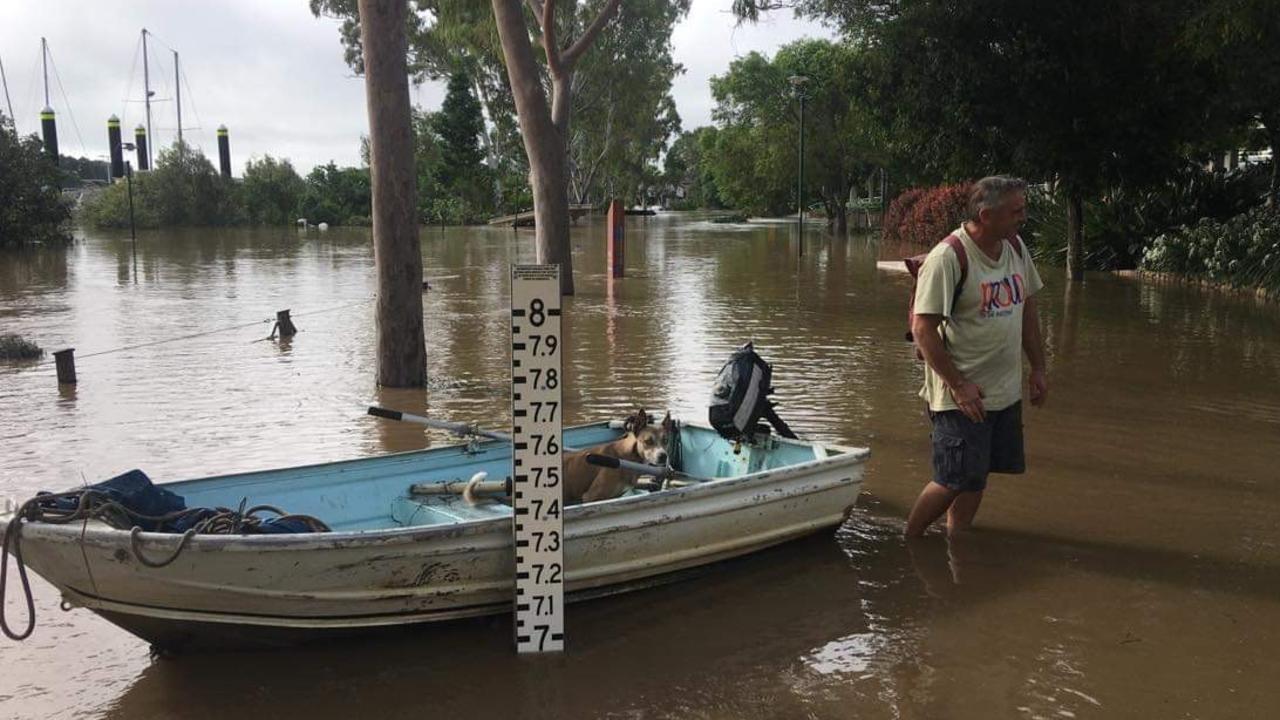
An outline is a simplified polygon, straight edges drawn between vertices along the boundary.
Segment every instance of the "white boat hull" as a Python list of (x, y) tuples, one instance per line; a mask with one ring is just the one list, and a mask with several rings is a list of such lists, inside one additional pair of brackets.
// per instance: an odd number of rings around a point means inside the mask
[[(137, 561), (127, 532), (94, 521), (69, 525), (26, 523), (22, 529), (22, 549), (27, 565), (58, 588), (68, 603), (92, 609), (154, 642), (162, 638), (148, 627), (215, 624), (310, 630), (368, 628), (511, 612), (514, 595), (514, 556), (510, 516), (443, 525), (301, 535), (247, 536), (195, 535), (173, 564), (154, 569)], [(661, 492), (566, 508), (565, 515), (566, 590), (571, 600), (660, 582), (671, 573), (738, 556), (841, 524), (858, 497), (867, 450), (842, 448), (835, 454), (792, 466)], [(168, 557), (179, 542), (176, 534), (142, 533), (139, 550), (151, 558)]]

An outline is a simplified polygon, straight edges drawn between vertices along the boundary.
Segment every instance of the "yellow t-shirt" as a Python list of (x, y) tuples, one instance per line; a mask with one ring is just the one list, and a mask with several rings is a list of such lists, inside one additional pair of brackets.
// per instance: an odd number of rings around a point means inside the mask
[[(1022, 398), (1022, 328), (1024, 301), (1044, 287), (1025, 244), (1020, 254), (1007, 240), (1003, 242), (999, 260), (993, 260), (980, 250), (962, 226), (953, 232), (965, 246), (968, 263), (967, 275), (955, 308), (951, 307), (960, 275), (960, 265), (954, 249), (942, 241), (934, 247), (919, 271), (914, 306), (915, 314), (943, 315), (946, 319), (938, 326), (953, 361), (965, 378), (983, 388), (985, 409), (995, 411), (1010, 407)], [(934, 412), (958, 409), (941, 377), (926, 363), (924, 384), (919, 394)]]

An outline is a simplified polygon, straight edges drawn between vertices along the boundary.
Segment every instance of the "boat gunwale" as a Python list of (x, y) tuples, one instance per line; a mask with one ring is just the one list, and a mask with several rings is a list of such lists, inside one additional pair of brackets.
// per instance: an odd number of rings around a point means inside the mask
[[(195, 535), (187, 542), (186, 551), (231, 552), (256, 551), (284, 551), (392, 546), (444, 539), (460, 538), (490, 533), (497, 524), (510, 525), (513, 516), (507, 515), (438, 524), (336, 532), (269, 535)], [(600, 516), (654, 509), (689, 502), (695, 494), (701, 499), (738, 490), (740, 486), (810, 474), (813, 470), (864, 464), (871, 450), (827, 443), (774, 438), (787, 444), (831, 450), (838, 453), (784, 466), (731, 477), (709, 479), (693, 485), (656, 492), (626, 496), (593, 503), (568, 506), (563, 510), (566, 530), (572, 522)], [(30, 538), (91, 544), (100, 547), (113, 547), (130, 541), (131, 530), (111, 528), (100, 522), (86, 524), (78, 522), (68, 524), (24, 523), (22, 532)], [(367, 458), (280, 469), (291, 470), (462, 448), (466, 444), (388, 454)], [(160, 549), (171, 546), (179, 534), (141, 531), (137, 537), (143, 544)], [(197, 479), (219, 479), (272, 472), (268, 470)], [(0, 514), (0, 531), (13, 516)], [(572, 538), (589, 537), (598, 533), (572, 533)], [(595, 427), (606, 423), (592, 423), (571, 429)], [(611, 527), (599, 532), (611, 532), (618, 528)], [(195, 480), (164, 484), (170, 486)]]

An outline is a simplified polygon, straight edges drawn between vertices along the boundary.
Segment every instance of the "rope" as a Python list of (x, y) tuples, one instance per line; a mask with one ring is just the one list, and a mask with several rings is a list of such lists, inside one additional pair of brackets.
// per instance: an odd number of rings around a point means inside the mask
[[(97, 519), (116, 529), (130, 528), (130, 549), (140, 564), (150, 568), (162, 568), (176, 561), (194, 536), (200, 534), (255, 534), (261, 532), (262, 519), (255, 516), (261, 512), (273, 513), (281, 519), (301, 520), (311, 532), (330, 532), (329, 526), (314, 516), (287, 513), (271, 505), (259, 505), (245, 510), (246, 498), (237, 510), (222, 508), (189, 508), (158, 516), (147, 515), (131, 510), (99, 490), (85, 489), (53, 494), (42, 494), (28, 500), (19, 507), (6, 527), (0, 551), (0, 631), (11, 640), (21, 641), (32, 635), (36, 620), (33, 596), (21, 549), (21, 528), (24, 522), (42, 522), (52, 524), (67, 524), (82, 520)], [(140, 535), (143, 531), (137, 521), (146, 521), (161, 526), (196, 515), (204, 516), (183, 533), (176, 547), (167, 557), (157, 560), (146, 557), (142, 552)], [(11, 553), (16, 563), (27, 612), (27, 625), (21, 632), (17, 631), (9, 624), (5, 609), (7, 590), (9, 557)], [(75, 500), (75, 508), (68, 510), (58, 507), (57, 501)]]
[[(275, 317), (261, 320), (194, 333), (176, 337), (136, 344), (80, 355), (77, 360), (133, 350), (184, 340), (188, 340), (269, 323), (275, 323)], [(375, 298), (370, 297), (357, 301), (338, 306), (312, 311), (293, 314), (290, 317), (306, 317), (345, 309), (370, 302)], [(56, 361), (51, 359), (41, 361), (37, 366), (50, 364)]]

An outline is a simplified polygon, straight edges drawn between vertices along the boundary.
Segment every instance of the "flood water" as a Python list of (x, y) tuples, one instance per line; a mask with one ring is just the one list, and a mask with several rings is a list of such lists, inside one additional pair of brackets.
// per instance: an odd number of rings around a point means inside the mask
[[(639, 404), (702, 419), (713, 375), (734, 347), (749, 338), (774, 366), (781, 414), (801, 436), (873, 449), (859, 510), (842, 529), (795, 542), (667, 586), (569, 607), (563, 657), (516, 658), (509, 617), (468, 621), (293, 649), (150, 659), (147, 645), (85, 610), (62, 613), (52, 587), (35, 579), (40, 626), (24, 645), (0, 639), (0, 718), (440, 717), (657, 718), (1242, 718), (1280, 715), (1280, 308), (1206, 292), (1097, 275), (1071, 288), (1049, 267), (1040, 303), (1052, 388), (1047, 408), (1026, 411), (1029, 474), (993, 478), (975, 533), (951, 544), (939, 534), (909, 545), (901, 537), (905, 512), (929, 474), (928, 425), (916, 396), (921, 371), (902, 339), (908, 278), (876, 268), (877, 249), (865, 239), (813, 239), (798, 264), (790, 225), (721, 226), (686, 215), (630, 221), (626, 279), (606, 282), (601, 224), (575, 229), (578, 295), (565, 303), (568, 423), (618, 418)], [(364, 415), (371, 402), (502, 429), (508, 422), (507, 266), (532, 260), (532, 234), (484, 228), (422, 231), (430, 387), (425, 391), (380, 390), (373, 385), (372, 254), (365, 231), (170, 230), (142, 235), (134, 255), (127, 236), (93, 234), (66, 250), (0, 255), (0, 332), (18, 332), (48, 349), (77, 348), (79, 385), (60, 392), (52, 363), (0, 366), (0, 496), (66, 489), (140, 466), (158, 481), (365, 456), (444, 443), (446, 438)], [(276, 310), (290, 308), (300, 333), (290, 341), (266, 340)], [(9, 618), (22, 621), (22, 608), (10, 589)]]

